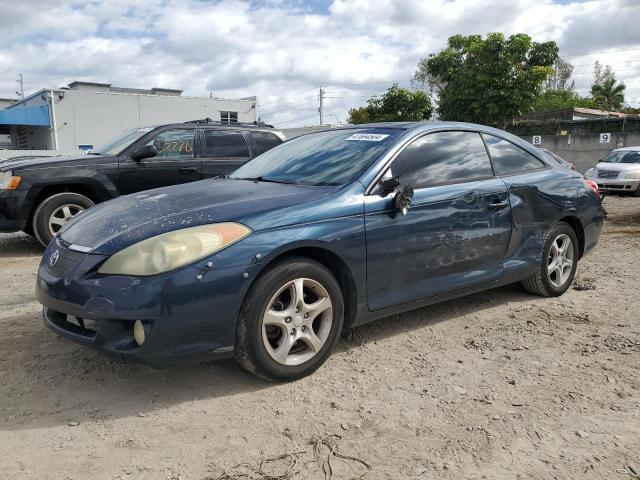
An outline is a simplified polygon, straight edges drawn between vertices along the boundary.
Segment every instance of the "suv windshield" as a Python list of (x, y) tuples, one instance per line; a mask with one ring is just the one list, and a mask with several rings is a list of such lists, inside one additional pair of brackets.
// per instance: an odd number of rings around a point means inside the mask
[(403, 130), (391, 128), (364, 128), (360, 129), (345, 129), (314, 133), (295, 138), (260, 155), (234, 172), (230, 178), (310, 185), (326, 185), (335, 186), (344, 184), (351, 180), (389, 147), (393, 141)]
[(606, 158), (602, 160), (602, 162), (623, 163), (640, 163), (640, 151), (612, 151)]
[(136, 128), (127, 130), (119, 137), (110, 143), (93, 150), (92, 153), (97, 154), (114, 155), (118, 155), (126, 148), (145, 134), (152, 130), (152, 128)]

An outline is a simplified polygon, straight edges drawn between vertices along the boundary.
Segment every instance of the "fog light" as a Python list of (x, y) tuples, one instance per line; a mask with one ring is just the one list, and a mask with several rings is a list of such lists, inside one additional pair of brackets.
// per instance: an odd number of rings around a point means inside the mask
[(136, 320), (138, 321), (135, 321), (133, 330), (134, 332), (134, 339), (136, 343), (140, 346), (144, 343), (145, 339), (145, 332), (143, 324), (140, 320)]

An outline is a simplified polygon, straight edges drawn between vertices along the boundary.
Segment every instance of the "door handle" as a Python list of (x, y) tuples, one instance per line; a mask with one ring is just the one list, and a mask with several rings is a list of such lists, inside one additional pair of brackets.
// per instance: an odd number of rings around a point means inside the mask
[(194, 166), (190, 167), (179, 167), (179, 171), (182, 172), (195, 172), (197, 171), (197, 167), (193, 167)]
[(506, 201), (501, 201), (496, 199), (489, 204), (488, 208), (494, 210), (500, 210), (508, 207), (509, 203)]

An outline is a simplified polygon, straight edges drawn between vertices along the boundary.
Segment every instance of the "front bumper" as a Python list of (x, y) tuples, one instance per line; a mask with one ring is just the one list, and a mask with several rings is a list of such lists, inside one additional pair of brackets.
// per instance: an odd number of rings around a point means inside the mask
[(634, 192), (639, 188), (640, 183), (640, 179), (635, 180), (629, 179), (613, 179), (593, 178), (592, 180), (598, 184), (598, 188), (603, 191)]
[[(228, 358), (233, 355), (236, 323), (241, 303), (249, 283), (243, 276), (244, 266), (205, 272), (201, 279), (196, 278), (200, 270), (189, 266), (164, 274), (147, 277), (100, 275), (94, 272), (107, 256), (85, 254), (62, 276), (53, 275), (46, 263), (59, 246), (55, 239), (47, 249), (39, 269), (36, 288), (37, 300), (44, 305), (43, 315), (45, 325), (54, 332), (66, 338), (101, 351), (115, 359), (157, 365), (198, 362)], [(144, 323), (145, 341), (141, 346), (136, 343), (133, 336), (133, 325), (137, 319)]]

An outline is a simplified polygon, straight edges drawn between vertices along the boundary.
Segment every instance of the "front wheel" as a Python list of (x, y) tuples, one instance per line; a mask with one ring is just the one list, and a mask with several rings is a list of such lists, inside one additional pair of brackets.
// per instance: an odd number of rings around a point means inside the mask
[(579, 254), (577, 238), (575, 232), (568, 224), (561, 222), (552, 227), (545, 235), (542, 257), (536, 273), (522, 283), (527, 292), (543, 296), (560, 296), (568, 289), (575, 276)]
[(340, 286), (330, 271), (320, 263), (305, 258), (295, 257), (279, 263), (268, 269), (253, 285), (243, 303), (236, 334), (235, 359), (248, 371), (269, 380), (283, 381), (297, 379), (310, 374), (325, 362), (338, 340), (344, 321), (344, 304)]
[(75, 217), (83, 212), (88, 208), (94, 205), (93, 201), (82, 194), (67, 192), (52, 195), (43, 200), (36, 209), (33, 218), (32, 228), (36, 238), (45, 248), (51, 240), (61, 228)]

